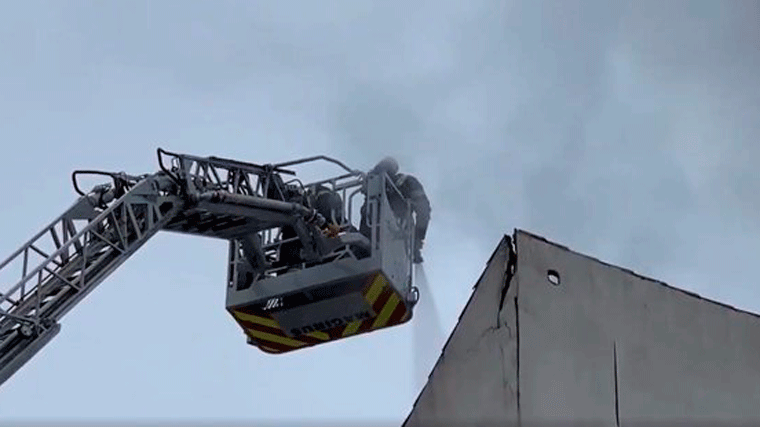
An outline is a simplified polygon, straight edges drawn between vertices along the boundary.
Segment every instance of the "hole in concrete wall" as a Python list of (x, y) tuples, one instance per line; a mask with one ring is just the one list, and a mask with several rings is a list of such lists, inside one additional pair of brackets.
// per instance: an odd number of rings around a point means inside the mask
[(551, 269), (547, 271), (547, 278), (549, 282), (550, 283), (555, 286), (559, 286), (560, 282), (560, 280), (559, 273), (555, 270)]

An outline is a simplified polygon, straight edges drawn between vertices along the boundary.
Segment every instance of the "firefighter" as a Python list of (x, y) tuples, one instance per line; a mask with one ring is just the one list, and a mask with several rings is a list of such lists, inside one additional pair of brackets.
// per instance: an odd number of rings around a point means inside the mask
[[(280, 240), (290, 240), (280, 244), (279, 257), (279, 261), (273, 265), (280, 267), (296, 265), (304, 261), (300, 253), (304, 244), (297, 238), (298, 234), (293, 226), (289, 225), (282, 225), (281, 230)], [(290, 184), (286, 184), (278, 174), (273, 174), (269, 176), (266, 194), (267, 198), (287, 202), (304, 204), (305, 196), (301, 188), (296, 185)]]
[[(413, 262), (417, 264), (424, 262), (421, 253), (430, 219), (431, 211), (431, 206), (428, 198), (420, 181), (412, 175), (399, 173), (399, 164), (393, 157), (385, 157), (368, 173), (373, 174), (385, 172), (406, 201), (408, 201), (415, 216), (415, 228), (413, 258)], [(398, 214), (403, 212), (404, 207), (399, 201), (396, 191), (390, 187), (387, 192), (392, 209)], [(366, 199), (361, 211), (362, 220), (360, 226), (360, 230), (365, 236), (370, 237), (370, 231), (365, 222)]]
[(327, 221), (323, 229), (324, 234), (330, 237), (335, 237), (340, 231), (340, 227), (344, 221), (344, 210), (343, 201), (340, 195), (335, 191), (323, 185), (318, 185), (310, 199), (312, 205)]

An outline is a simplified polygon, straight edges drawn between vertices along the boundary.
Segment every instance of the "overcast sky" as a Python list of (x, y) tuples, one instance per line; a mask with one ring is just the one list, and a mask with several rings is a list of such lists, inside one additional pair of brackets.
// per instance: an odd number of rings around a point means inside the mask
[[(28, 2), (3, 2), (0, 17), (0, 142), (4, 147), (0, 252), (9, 254), (74, 201), (69, 175), (76, 168), (95, 168), (136, 174), (157, 171), (156, 148), (264, 163), (326, 153), (364, 170), (389, 153), (426, 185), (434, 207), (424, 264), (446, 333), (452, 329), (488, 257), (503, 234), (520, 227), (580, 251), (743, 309), (760, 311), (760, 291), (754, 267), (760, 255), (760, 176), (754, 169), (760, 131), (760, 3), (748, 0), (687, 2), (531, 1), (210, 1)], [(248, 345), (224, 306), (226, 243), (163, 233), (151, 241), (64, 319), (62, 333), (0, 390), (1, 419), (187, 419), (375, 421), (401, 425), (417, 394), (411, 325), (283, 356), (271, 357)], [(432, 368), (437, 348), (426, 355)]]

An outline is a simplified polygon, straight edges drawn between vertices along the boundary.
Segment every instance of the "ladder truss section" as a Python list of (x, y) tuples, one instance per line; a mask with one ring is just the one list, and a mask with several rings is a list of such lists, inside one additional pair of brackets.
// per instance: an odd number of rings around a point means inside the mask
[(160, 173), (155, 175), (141, 177), (138, 181), (129, 183), (127, 190), (114, 201), (114, 189), (106, 185), (97, 187), (90, 193), (83, 196), (62, 215), (47, 226), (0, 265), (0, 385), (19, 369), (58, 332), (60, 319), (150, 238), (183, 209), (184, 201), (173, 193), (174, 184), (170, 178)]
[(284, 201), (285, 189), (280, 174), (295, 175), (294, 172), (272, 165), (261, 165), (216, 157), (204, 157), (174, 153), (158, 148), (158, 159), (161, 170), (174, 181), (182, 196), (191, 203), (165, 226), (164, 230), (175, 232), (227, 239), (231, 239), (275, 227), (284, 222), (290, 221), (290, 215), (284, 215), (284, 211), (290, 206), (276, 205), (277, 201)]
[[(272, 179), (275, 173), (279, 174), (296, 175), (293, 171), (288, 170), (272, 165), (261, 165), (216, 157), (203, 157), (170, 152), (162, 149), (158, 149), (159, 164), (162, 170), (178, 184), (179, 188), (185, 189), (189, 193), (200, 193), (212, 191), (223, 191), (228, 193), (262, 197), (266, 197), (269, 187), (275, 185)], [(168, 156), (169, 162), (168, 166), (163, 162)]]

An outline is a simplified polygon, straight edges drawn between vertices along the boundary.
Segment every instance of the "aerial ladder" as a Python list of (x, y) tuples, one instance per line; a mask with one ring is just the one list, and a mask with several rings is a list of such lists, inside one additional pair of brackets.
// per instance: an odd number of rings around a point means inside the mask
[[(60, 332), (62, 318), (160, 230), (228, 240), (226, 308), (243, 333), (247, 343), (267, 353), (280, 354), (407, 323), (420, 296), (412, 281), (412, 254), (414, 219), (411, 210), (387, 175), (359, 172), (328, 156), (318, 156), (277, 164), (261, 165), (216, 157), (200, 157), (157, 149), (159, 172), (137, 176), (91, 170), (73, 171), (72, 182), (79, 197), (74, 204), (0, 264), (0, 384), (4, 383)], [(316, 161), (332, 162), (344, 170), (343, 174), (304, 185), (292, 168)], [(79, 185), (80, 176), (93, 174), (107, 177), (109, 181), (84, 192)], [(361, 217), (357, 222), (356, 200), (362, 196)]]

